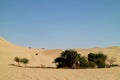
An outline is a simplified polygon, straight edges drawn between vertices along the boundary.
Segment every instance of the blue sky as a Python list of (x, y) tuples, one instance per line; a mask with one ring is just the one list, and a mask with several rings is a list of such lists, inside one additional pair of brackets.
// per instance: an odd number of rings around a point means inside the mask
[(0, 0), (0, 35), (9, 41), (17, 45), (24, 46), (28, 47), (29, 46), (37, 48), (49, 48), (47, 49), (60, 48), (64, 49), (73, 48), (80, 48), (99, 47), (116, 46), (120, 46), (120, 36), (119, 38), (120, 32), (120, 0)]

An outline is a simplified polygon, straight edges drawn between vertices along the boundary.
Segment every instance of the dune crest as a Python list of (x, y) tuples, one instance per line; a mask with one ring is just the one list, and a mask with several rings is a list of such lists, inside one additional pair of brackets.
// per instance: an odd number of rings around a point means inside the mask
[[(3, 38), (0, 38), (0, 80), (36, 80), (81, 80), (79, 79), (84, 80), (119, 80), (120, 78), (119, 73), (120, 75), (120, 67), (113, 68), (95, 69), (77, 69), (73, 70), (69, 69), (51, 69), (33, 68), (24, 68), (12, 66), (8, 65), (8, 64), (12, 63), (13, 64), (18, 64), (13, 61), (13, 58), (17, 56), (21, 58), (28, 58), (30, 61), (29, 66), (39, 66), (43, 65), (46, 67), (55, 67), (55, 63), (54, 65), (52, 62), (56, 57), (60, 55), (60, 53), (64, 50), (58, 49), (51, 49), (53, 50), (42, 49), (28, 48), (20, 46), (15, 46), (17, 45), (12, 44), (8, 41)], [(93, 52), (95, 53), (100, 51), (108, 55), (108, 56), (117, 58), (116, 64), (120, 64), (120, 47), (118, 46), (113, 46), (115, 47), (99, 48), (87, 48), (89, 49), (77, 48), (73, 50), (75, 50), (82, 55), (87, 56), (88, 53)], [(24, 65), (22, 64), (21, 64), (22, 66)]]
[[(0, 38), (0, 61), (1, 65), (3, 63), (14, 63), (13, 59), (15, 56), (24, 57), (28, 58), (30, 60), (30, 64), (28, 65), (39, 66), (42, 64), (46, 66), (55, 66), (52, 62), (56, 57), (60, 55), (60, 53), (64, 50), (60, 49), (51, 49), (53, 50), (41, 49), (29, 48), (28, 46), (28, 48), (20, 46), (17, 46), (13, 44), (1, 37)], [(112, 47), (102, 48), (97, 47), (95, 48), (86, 48), (88, 49), (79, 48), (73, 49), (75, 50), (82, 55), (87, 56), (88, 54), (89, 53), (94, 52), (92, 53), (103, 52), (105, 55), (106, 53), (109, 57), (113, 57), (117, 58), (117, 59), (116, 63), (119, 64), (120, 64), (120, 46), (110, 46)], [(37, 54), (39, 55), (36, 55)]]

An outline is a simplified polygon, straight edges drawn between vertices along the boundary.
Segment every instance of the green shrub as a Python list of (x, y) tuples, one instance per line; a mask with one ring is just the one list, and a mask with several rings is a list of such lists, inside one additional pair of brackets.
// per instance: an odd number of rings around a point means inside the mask
[(95, 63), (98, 67), (98, 68), (102, 68), (106, 67), (106, 62), (105, 64), (107, 57), (107, 56), (100, 52), (96, 54), (92, 53), (88, 54), (88, 60)]
[(80, 54), (76, 53), (78, 52), (70, 49), (68, 50), (66, 50), (61, 53), (61, 55), (54, 60), (54, 63), (56, 63), (57, 68), (65, 68), (63, 67), (70, 68), (76, 68), (78, 63), (80, 59)]
[(26, 63), (27, 65), (29, 63), (29, 59), (25, 58), (22, 58), (21, 61), (21, 63), (25, 64), (26, 67)]
[(101, 52), (97, 53), (90, 53), (88, 54), (88, 58), (83, 56), (81, 57), (82, 56), (75, 51), (70, 49), (71, 50), (66, 50), (61, 53), (60, 56), (55, 59), (54, 58), (54, 63), (56, 63), (57, 68), (80, 68), (78, 67), (83, 68), (95, 68), (95, 67), (99, 68), (103, 68), (107, 66), (106, 63), (107, 55), (105, 55), (102, 53)]
[(87, 63), (89, 63), (89, 67), (94, 68), (96, 67), (96, 64), (94, 62), (90, 61)]
[(88, 67), (92, 68), (95, 68), (96, 66), (95, 62), (89, 61), (88, 61), (86, 57), (82, 56), (84, 57), (81, 57), (80, 62), (80, 67), (83, 68), (90, 68)]
[(111, 67), (115, 67), (120, 66), (120, 65), (116, 64), (112, 64)]
[(14, 61), (18, 63), (18, 66), (20, 66), (21, 59), (20, 58), (16, 56), (14, 59)]
[(86, 56), (85, 58), (84, 56), (80, 58), (80, 68), (88, 68), (89, 67), (89, 63), (86, 58)]
[(25, 58), (20, 58), (16, 56), (14, 59), (14, 61), (18, 63), (18, 66), (20, 66), (20, 62), (21, 63), (25, 64), (25, 67), (27, 63), (28, 64), (29, 63), (29, 59)]

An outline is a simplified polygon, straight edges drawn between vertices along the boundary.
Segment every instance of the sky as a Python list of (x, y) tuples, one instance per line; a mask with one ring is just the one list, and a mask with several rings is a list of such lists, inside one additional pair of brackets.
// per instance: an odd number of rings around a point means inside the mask
[(120, 46), (120, 0), (0, 0), (0, 36), (4, 38), (14, 44), (27, 47), (32, 46), (30, 47), (39, 48), (55, 49), (59, 48), (63, 49), (76, 48), (84, 48), (101, 47), (116, 46)]

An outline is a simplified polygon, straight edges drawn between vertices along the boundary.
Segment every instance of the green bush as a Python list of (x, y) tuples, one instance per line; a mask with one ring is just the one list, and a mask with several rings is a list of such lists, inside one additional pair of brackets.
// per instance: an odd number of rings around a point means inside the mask
[(29, 59), (25, 58), (22, 58), (21, 61), (21, 63), (25, 64), (26, 67), (26, 63), (27, 65), (29, 63)]
[(18, 63), (18, 66), (20, 66), (20, 62), (21, 63), (25, 64), (25, 67), (27, 63), (28, 64), (29, 63), (29, 59), (25, 58), (20, 58), (16, 56), (14, 59), (14, 61)]
[(106, 62), (107, 56), (100, 52), (96, 54), (92, 53), (88, 54), (88, 61), (94, 62), (98, 67), (98, 68), (102, 68), (106, 67)]
[(116, 64), (112, 64), (111, 67), (115, 67), (120, 66), (120, 65)]
[(20, 66), (21, 59), (20, 58), (16, 56), (14, 59), (14, 61), (18, 63), (18, 66)]
[(89, 63), (86, 58), (86, 56), (85, 58), (84, 56), (80, 58), (80, 68), (88, 68), (89, 67)]
[(96, 66), (95, 62), (89, 61), (88, 61), (86, 57), (82, 56), (84, 57), (81, 57), (80, 62), (80, 68), (90, 68), (88, 67), (92, 68), (95, 68)]
[(94, 62), (90, 61), (88, 61), (89, 65), (89, 67), (94, 68), (96, 67), (96, 64)]
[(80, 53), (79, 55), (76, 51), (69, 49), (70, 50), (66, 50), (61, 53), (61, 55), (54, 60), (54, 63), (56, 63), (57, 68), (66, 68), (64, 67), (69, 68), (76, 68), (78, 63), (80, 59)]
[(57, 68), (95, 68), (95, 67), (99, 68), (103, 68), (107, 66), (106, 63), (107, 56), (100, 52), (98, 53), (90, 53), (88, 54), (88, 58), (83, 56), (81, 57), (82, 56), (75, 51), (70, 49), (71, 50), (66, 50), (61, 53), (60, 56), (55, 59), (54, 58), (54, 63), (56, 63)]

